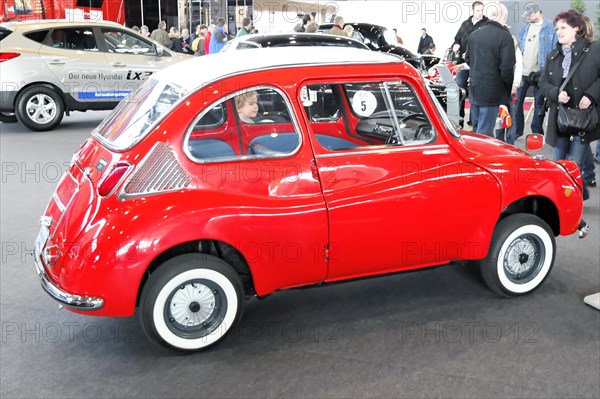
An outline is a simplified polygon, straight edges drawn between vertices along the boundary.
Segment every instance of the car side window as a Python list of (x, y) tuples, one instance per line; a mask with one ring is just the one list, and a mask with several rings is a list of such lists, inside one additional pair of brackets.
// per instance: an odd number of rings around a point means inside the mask
[(128, 32), (119, 29), (103, 28), (101, 31), (107, 51), (110, 53), (127, 54), (133, 54), (156, 55), (155, 47), (152, 43), (148, 42), (143, 39)]
[(92, 28), (83, 28), (63, 28), (53, 29), (45, 39), (44, 44), (51, 47), (65, 49), (89, 51), (98, 51)]
[(202, 110), (195, 119), (187, 133), (184, 140), (184, 150), (193, 161), (200, 162), (216, 162), (240, 159), (281, 157), (293, 154), (300, 147), (301, 139), (296, 125), (291, 117), (291, 107), (286, 97), (278, 89), (264, 86), (259, 86), (242, 90), (230, 95)]
[(317, 84), (305, 86), (301, 90), (301, 100), (305, 108), (312, 133), (318, 143), (327, 150), (337, 151), (386, 146), (404, 146), (424, 144), (435, 141), (436, 133), (415, 92), (404, 82), (364, 82), (360, 83), (332, 84), (328, 85)]
[(34, 41), (38, 43), (42, 43), (48, 34), (49, 30), (39, 30), (41, 31), (28, 32), (23, 34), (23, 36), (27, 37), (29, 39)]

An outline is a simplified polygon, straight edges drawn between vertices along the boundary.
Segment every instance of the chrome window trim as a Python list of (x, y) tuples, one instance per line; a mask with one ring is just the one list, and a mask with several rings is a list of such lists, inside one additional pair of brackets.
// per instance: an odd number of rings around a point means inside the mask
[(421, 151), (426, 155), (439, 154), (446, 154), (450, 152), (448, 144), (428, 145), (420, 144), (422, 145), (404, 146), (391, 146), (387, 147), (383, 146), (376, 146), (364, 147), (356, 149), (350, 149), (321, 154), (316, 154), (314, 157), (318, 159), (323, 158), (329, 158), (364, 155), (381, 154), (397, 153)]

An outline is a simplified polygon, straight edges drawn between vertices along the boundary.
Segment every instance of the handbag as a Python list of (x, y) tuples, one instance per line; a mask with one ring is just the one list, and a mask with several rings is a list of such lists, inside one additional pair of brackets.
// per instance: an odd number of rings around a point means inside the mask
[[(594, 106), (590, 105), (587, 109), (574, 108), (570, 108), (561, 103), (558, 103), (557, 112), (557, 120), (558, 134), (561, 136), (570, 137), (576, 135), (583, 136), (597, 127), (598, 123), (598, 113)], [(583, 58), (583, 54), (587, 53), (587, 48), (583, 49), (582, 57), (571, 68), (568, 75), (562, 84), (559, 89), (559, 93), (563, 91), (566, 85), (573, 75), (575, 71), (579, 66)]]
[(574, 108), (569, 108), (562, 104), (558, 104), (557, 120), (558, 130), (561, 136), (569, 136), (578, 135), (582, 136), (591, 131), (598, 125), (598, 114), (594, 106), (590, 106), (586, 109)]

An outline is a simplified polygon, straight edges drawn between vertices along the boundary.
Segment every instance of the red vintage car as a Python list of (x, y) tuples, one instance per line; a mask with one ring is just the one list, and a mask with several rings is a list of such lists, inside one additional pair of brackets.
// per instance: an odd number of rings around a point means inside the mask
[(182, 351), (199, 351), (221, 340), (239, 322), (245, 300), (252, 296), (263, 297), (279, 290), (411, 270), (466, 260), (480, 261), (483, 278), (494, 292), (508, 297), (530, 293), (546, 279), (555, 260), (555, 236), (586, 232), (582, 216), (582, 180), (576, 164), (566, 161), (555, 163), (483, 135), (456, 131), (415, 68), (393, 56), (355, 49), (311, 48), (258, 49), (199, 57), (158, 72), (113, 111), (74, 155), (69, 172), (63, 176), (45, 211), (35, 249), (36, 268), (45, 291), (70, 310), (85, 315), (132, 316), (138, 307), (143, 328), (152, 341)]

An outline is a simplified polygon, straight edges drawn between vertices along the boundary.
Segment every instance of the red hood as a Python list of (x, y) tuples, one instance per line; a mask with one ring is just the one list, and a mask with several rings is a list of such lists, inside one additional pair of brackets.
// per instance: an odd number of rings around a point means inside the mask
[(459, 146), (464, 157), (479, 163), (485, 163), (498, 161), (505, 162), (507, 157), (521, 158), (531, 159), (531, 156), (526, 152), (514, 146), (481, 134), (464, 131), (461, 131), (463, 145)]

